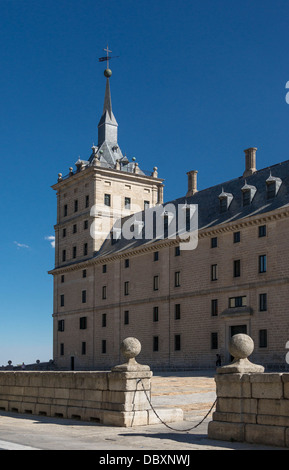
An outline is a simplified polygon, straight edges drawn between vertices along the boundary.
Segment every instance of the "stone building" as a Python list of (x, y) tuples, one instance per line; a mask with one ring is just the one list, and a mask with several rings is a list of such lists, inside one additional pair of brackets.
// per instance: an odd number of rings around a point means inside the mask
[[(163, 205), (163, 180), (159, 178), (156, 166), (150, 174), (142, 170), (136, 161), (130, 161), (122, 153), (118, 144), (118, 125), (112, 111), (109, 75), (107, 77), (103, 112), (98, 127), (98, 142), (87, 161), (79, 160), (66, 176), (59, 174), (57, 183), (52, 186), (57, 195), (57, 222), (55, 226), (55, 267), (50, 272), (54, 278), (53, 346), (55, 363), (61, 368), (90, 369), (106, 369), (120, 362), (119, 345), (124, 338), (131, 336), (137, 337), (143, 346), (138, 361), (154, 367), (183, 367), (188, 368), (215, 367), (217, 353), (221, 355), (223, 363), (230, 361), (227, 345), (231, 336), (240, 332), (249, 334), (256, 344), (252, 360), (267, 365), (285, 365), (286, 344), (289, 339), (289, 325), (287, 304), (289, 280), (288, 245), (289, 217), (289, 160), (262, 170), (256, 170), (256, 148), (245, 149), (245, 166), (243, 175), (201, 191), (197, 191), (197, 171), (188, 171), (188, 190), (180, 189), (180, 198)], [(183, 249), (179, 232), (174, 236), (168, 236), (171, 219), (167, 207), (174, 208), (176, 217), (184, 207), (198, 207), (198, 240), (195, 249)], [(164, 228), (163, 236), (144, 237), (145, 214), (153, 209)], [(133, 221), (133, 237), (125, 237), (122, 230), (126, 221)]]

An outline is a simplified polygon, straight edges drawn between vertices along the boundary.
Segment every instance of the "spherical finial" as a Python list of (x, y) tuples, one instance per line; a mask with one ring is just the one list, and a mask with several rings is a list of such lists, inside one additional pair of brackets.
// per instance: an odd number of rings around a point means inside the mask
[(230, 353), (236, 360), (240, 359), (244, 359), (251, 355), (254, 349), (254, 343), (251, 337), (245, 334), (237, 334), (233, 336), (232, 337), (229, 343), (229, 347), (228, 348)]
[(141, 345), (140, 341), (136, 338), (132, 337), (127, 337), (129, 338), (124, 339), (121, 344), (120, 346), (120, 350), (123, 355), (127, 360), (135, 358), (141, 351)]
[(112, 74), (112, 73), (111, 69), (107, 68), (108, 69), (105, 69), (104, 73), (105, 77), (110, 78)]

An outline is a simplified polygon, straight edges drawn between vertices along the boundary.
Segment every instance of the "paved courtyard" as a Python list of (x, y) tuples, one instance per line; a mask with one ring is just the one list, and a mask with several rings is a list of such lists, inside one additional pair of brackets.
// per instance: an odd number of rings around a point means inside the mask
[(215, 400), (215, 392), (214, 371), (185, 371), (187, 372), (154, 373), (152, 381), (152, 404), (156, 407), (162, 406), (183, 408), (185, 421), (170, 423), (168, 427), (161, 423), (155, 425), (124, 428), (100, 425), (100, 424), (40, 416), (24, 415), (0, 411), (0, 449), (11, 450), (97, 450), (106, 452), (113, 451), (141, 451), (152, 450), (158, 453), (177, 451), (185, 453), (194, 450), (248, 450), (279, 449), (240, 443), (236, 443), (208, 440), (207, 435), (207, 428), (210, 416), (199, 426), (192, 430), (186, 431), (199, 423), (206, 414)]

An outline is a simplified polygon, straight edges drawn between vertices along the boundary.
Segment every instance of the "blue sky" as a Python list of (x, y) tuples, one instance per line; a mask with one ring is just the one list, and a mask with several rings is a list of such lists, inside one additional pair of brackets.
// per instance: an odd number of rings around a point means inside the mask
[(187, 188), (187, 170), (198, 169), (198, 190), (241, 175), (244, 170), (244, 148), (257, 146), (257, 168), (263, 168), (288, 159), (288, 133), (289, 105), (285, 100), (285, 86), (289, 78), (289, 4), (287, 0), (174, 0), (0, 0), (0, 72), (1, 194), (1, 245), (0, 364), (42, 361), (52, 359), (52, 277), (46, 273), (54, 266), (54, 250), (48, 237), (53, 236), (56, 217), (56, 197), (50, 186), (56, 182), (58, 172), (66, 173), (79, 157), (88, 159), (93, 143), (97, 143), (97, 125), (102, 112), (105, 83), (103, 74), (104, 64), (97, 62), (107, 44), (118, 58), (111, 61), (112, 72), (111, 87), (113, 110), (119, 125), (119, 145), (130, 160), (134, 156), (143, 170), (150, 170), (157, 165), (160, 177), (165, 178), (165, 201), (184, 195)]

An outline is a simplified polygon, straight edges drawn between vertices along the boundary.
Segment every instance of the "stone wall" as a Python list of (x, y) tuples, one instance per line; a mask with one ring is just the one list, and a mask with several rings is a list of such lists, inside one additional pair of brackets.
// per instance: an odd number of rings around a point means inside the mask
[[(114, 368), (108, 372), (92, 372), (70, 371), (65, 372), (39, 371), (0, 371), (0, 410), (54, 417), (59, 417), (97, 422), (107, 425), (123, 426), (127, 427), (139, 425), (155, 424), (159, 421), (152, 409), (146, 396), (151, 397), (151, 381), (152, 373), (148, 366), (138, 364), (134, 358), (140, 352), (140, 344), (135, 338), (128, 338), (124, 341), (130, 340), (125, 346), (123, 353), (127, 357), (127, 362)], [(157, 414), (166, 422), (183, 420), (183, 412), (179, 409), (158, 409)], [(138, 350), (133, 350), (134, 345), (133, 341), (136, 342)]]
[(216, 410), (213, 415), (213, 421), (209, 423), (208, 433), (208, 437), (213, 439), (228, 440), (285, 447), (289, 447), (289, 373), (246, 373), (244, 374), (218, 374), (216, 377), (217, 399)]
[(215, 377), (217, 398), (216, 410), (213, 414), (213, 419), (208, 426), (208, 437), (213, 439), (244, 442), (274, 446), (289, 447), (289, 373), (264, 373), (264, 367), (253, 364), (246, 358), (253, 352), (254, 345), (252, 339), (248, 336), (241, 333), (232, 337), (229, 346), (229, 351), (234, 357), (233, 363), (219, 368)]

